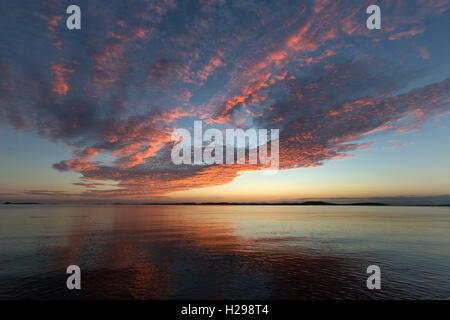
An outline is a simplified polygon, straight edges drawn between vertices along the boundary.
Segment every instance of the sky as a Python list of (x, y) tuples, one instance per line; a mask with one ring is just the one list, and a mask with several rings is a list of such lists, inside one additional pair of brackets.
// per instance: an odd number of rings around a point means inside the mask
[[(211, 1), (74, 1), (0, 0), (0, 200), (75, 201), (144, 201), (148, 202), (223, 201), (243, 202), (264, 201), (278, 202), (317, 199), (340, 201), (378, 200), (387, 202), (450, 203), (450, 139), (450, 0), (414, 1)], [(279, 129), (279, 171), (268, 175), (261, 171), (263, 164), (174, 164), (170, 152), (180, 141), (171, 140), (174, 130), (184, 128), (192, 132), (195, 121), (203, 121), (204, 129)], [(81, 30), (68, 30), (66, 8), (74, 3), (81, 8)], [(366, 7), (375, 3), (381, 8), (381, 29), (368, 30)]]

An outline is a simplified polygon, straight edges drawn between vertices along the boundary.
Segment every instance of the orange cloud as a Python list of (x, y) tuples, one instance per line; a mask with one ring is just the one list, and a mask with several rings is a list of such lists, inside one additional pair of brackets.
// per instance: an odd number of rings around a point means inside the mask
[(398, 40), (404, 38), (409, 38), (419, 34), (422, 34), (425, 30), (425, 28), (421, 27), (423, 28), (415, 28), (408, 31), (400, 32), (394, 34), (390, 36), (389, 35), (389, 40)]
[(68, 77), (68, 76), (74, 72), (74, 70), (73, 69), (69, 69), (65, 67), (63, 63), (56, 63), (52, 62), (50, 69), (54, 76), (53, 85), (53, 92), (54, 92), (60, 95), (66, 95), (69, 90)]

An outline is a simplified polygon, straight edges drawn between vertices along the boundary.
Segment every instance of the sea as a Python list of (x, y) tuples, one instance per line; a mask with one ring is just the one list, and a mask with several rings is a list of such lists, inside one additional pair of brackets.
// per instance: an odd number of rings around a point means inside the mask
[[(368, 206), (221, 205), (0, 205), (0, 299), (34, 299), (38, 300), (57, 299), (156, 299), (160, 300), (179, 299), (290, 299), (295, 300), (326, 299), (450, 299), (450, 207)], [(81, 290), (67, 288), (67, 280), (72, 274), (66, 270), (72, 265), (79, 266)], [(371, 265), (379, 268), (379, 289), (368, 287), (367, 282), (372, 273), (367, 271)]]

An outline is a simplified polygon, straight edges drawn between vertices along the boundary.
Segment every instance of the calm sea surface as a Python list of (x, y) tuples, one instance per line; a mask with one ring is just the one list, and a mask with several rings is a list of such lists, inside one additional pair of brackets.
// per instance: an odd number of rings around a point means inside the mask
[[(289, 206), (4, 206), (0, 207), (0, 299), (243, 299), (325, 299), (330, 298), (393, 299), (450, 299), (450, 208), (426, 207)], [(66, 267), (73, 264), (79, 265), (82, 273), (82, 291), (69, 291), (66, 287)], [(374, 264), (381, 268), (381, 290), (373, 291), (366, 288), (366, 267)]]

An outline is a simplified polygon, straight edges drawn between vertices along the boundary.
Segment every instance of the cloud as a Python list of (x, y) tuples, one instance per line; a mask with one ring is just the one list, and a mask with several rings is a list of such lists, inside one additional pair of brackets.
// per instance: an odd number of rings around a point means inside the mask
[(424, 47), (420, 47), (419, 50), (420, 56), (425, 60), (426, 60), (430, 59), (430, 55), (428, 49)]
[[(401, 95), (385, 97), (381, 95), (379, 99), (358, 97), (356, 93), (354, 99), (326, 108), (327, 101), (320, 96), (313, 96), (303, 91), (310, 100), (308, 104), (299, 103), (294, 105), (288, 103), (290, 95), (276, 105), (271, 114), (265, 115), (260, 121), (270, 127), (274, 114), (291, 114), (289, 121), (283, 123), (280, 137), (280, 165), (282, 169), (319, 166), (325, 161), (348, 157), (350, 152), (370, 146), (369, 142), (360, 143), (354, 142), (375, 130), (392, 130), (399, 129), (391, 124), (401, 119), (405, 114), (416, 113), (418, 109), (426, 111), (406, 125), (416, 125), (448, 105), (449, 99), (450, 79)], [(176, 166), (171, 163), (169, 155), (171, 143), (163, 143), (161, 148), (151, 156), (142, 157), (137, 165), (134, 161), (132, 166), (113, 167), (72, 160), (64, 161), (54, 166), (58, 170), (74, 170), (80, 172), (88, 181), (116, 180), (120, 189), (96, 191), (91, 196), (143, 197), (154, 194), (160, 194), (228, 183), (238, 176), (239, 172), (259, 169), (258, 165)], [(317, 94), (316, 86), (309, 86), (307, 82), (291, 85), (291, 96), (299, 89), (309, 87)], [(314, 100), (318, 103), (312, 111), (307, 112)], [(124, 156), (129, 162), (131, 156)], [(382, 86), (387, 83), (380, 81)], [(293, 117), (293, 112), (299, 116)]]
[[(69, 193), (68, 193), (64, 191), (55, 190), (57, 191), (51, 190), (27, 190), (21, 193), (31, 196), (35, 196), (42, 197), (42, 196), (47, 197), (56, 197), (67, 196), (71, 196)], [(72, 196), (76, 196), (77, 195), (72, 195)]]
[(415, 28), (410, 30), (396, 33), (389, 36), (389, 40), (397, 40), (405, 38), (409, 38), (419, 34), (422, 34), (425, 30), (425, 28)]
[(179, 61), (175, 60), (170, 60), (163, 58), (157, 60), (150, 69), (147, 78), (151, 79), (155, 81), (160, 84), (166, 84), (169, 80), (173, 79), (177, 79), (181, 77), (183, 73), (187, 71), (185, 66), (182, 65)]
[(389, 147), (389, 149), (394, 150), (392, 149), (396, 149), (404, 145), (404, 143), (402, 141), (398, 140), (389, 140), (388, 142), (392, 143), (391, 144)]
[[(60, 5), (54, 4), (33, 17), (30, 25), (43, 26), (56, 35), (20, 33), (20, 42), (7, 32), (3, 35), (0, 59), (0, 121), (18, 130), (27, 130), (53, 141), (62, 142), (74, 149), (72, 159), (54, 159), (53, 168), (61, 172), (77, 171), (82, 179), (74, 184), (86, 188), (83, 197), (144, 197), (229, 183), (244, 171), (259, 170), (261, 165), (232, 165), (176, 166), (170, 160), (171, 134), (175, 128), (191, 128), (194, 120), (203, 119), (207, 125), (221, 128), (280, 128), (280, 167), (285, 169), (320, 166), (326, 161), (351, 156), (352, 152), (369, 147), (371, 135), (386, 132), (406, 132), (419, 129), (428, 118), (447, 112), (449, 101), (449, 79), (424, 80), (421, 88), (409, 89), (431, 71), (416, 67), (421, 58), (434, 62), (426, 50), (433, 44), (423, 43), (415, 61), (405, 61), (404, 55), (418, 48), (406, 42), (400, 47), (394, 47), (397, 40), (434, 31), (432, 26), (416, 24), (426, 17), (438, 17), (449, 9), (447, 4), (435, 1), (426, 7), (418, 3), (411, 4), (414, 14), (404, 10), (401, 4), (387, 1), (383, 13), (389, 22), (383, 32), (371, 33), (364, 26), (364, 4), (350, 5), (338, 1), (238, 2), (226, 6), (212, 2), (187, 11), (176, 2), (135, 2), (123, 13), (113, 1), (104, 11), (93, 13), (89, 10), (83, 14), (83, 23), (89, 25), (90, 31), (76, 33), (60, 32), (61, 19), (54, 20)], [(10, 14), (19, 18), (25, 10), (18, 8)], [(105, 184), (106, 180), (117, 184)]]
[(69, 89), (68, 79), (69, 75), (73, 73), (75, 71), (65, 67), (63, 63), (52, 63), (51, 67), (50, 68), (51, 71), (54, 76), (53, 85), (53, 91), (60, 95), (66, 95)]

